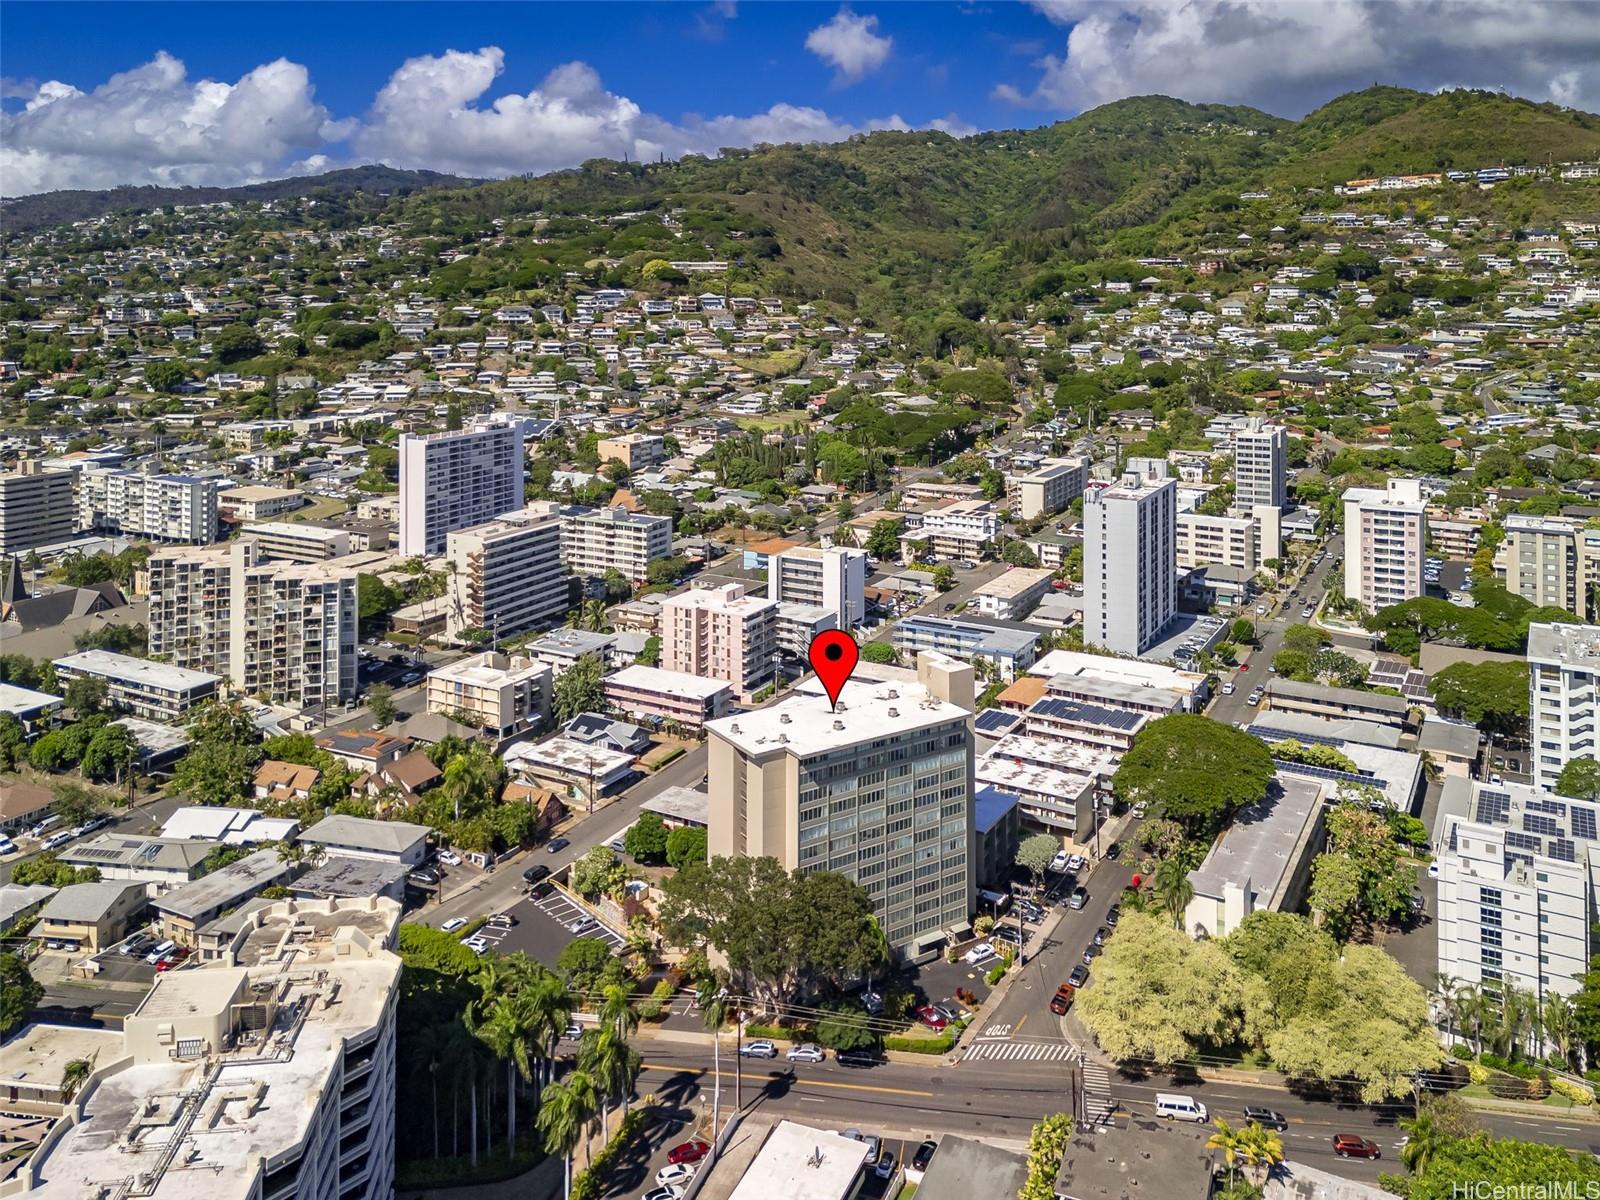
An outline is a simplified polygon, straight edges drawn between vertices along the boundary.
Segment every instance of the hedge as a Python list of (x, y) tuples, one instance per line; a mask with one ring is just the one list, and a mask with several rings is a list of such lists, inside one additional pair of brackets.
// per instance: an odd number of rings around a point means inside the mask
[(885, 1050), (925, 1054), (943, 1054), (949, 1052), (955, 1046), (955, 1035), (947, 1032), (936, 1038), (931, 1039), (891, 1036), (884, 1038), (883, 1045)]
[(641, 1108), (634, 1108), (625, 1115), (619, 1124), (616, 1132), (601, 1151), (594, 1156), (589, 1166), (573, 1178), (569, 1200), (598, 1200), (612, 1181), (612, 1168), (615, 1161), (642, 1130), (646, 1116)]
[(744, 1028), (745, 1041), (756, 1040), (779, 1040), (804, 1041), (813, 1039), (813, 1031), (807, 1027), (784, 1027), (755, 1023), (747, 1023)]

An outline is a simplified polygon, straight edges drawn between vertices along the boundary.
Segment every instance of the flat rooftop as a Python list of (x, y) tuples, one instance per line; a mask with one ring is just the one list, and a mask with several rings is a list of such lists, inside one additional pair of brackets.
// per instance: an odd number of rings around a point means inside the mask
[(316, 525), (294, 522), (262, 522), (248, 524), (241, 529), (241, 536), (258, 535), (308, 541), (331, 542), (344, 535), (344, 531)]
[(219, 683), (221, 676), (98, 649), (92, 649), (75, 653), (55, 660), (55, 667), (166, 692), (184, 692)]
[(25, 1026), (5, 1043), (4, 1069), (0, 1071), (0, 1085), (13, 1084), (54, 1089), (59, 1085), (65, 1065), (76, 1059), (95, 1059), (98, 1054), (111, 1061), (120, 1053), (122, 1038), (120, 1032), (84, 1026), (36, 1023)]
[(1574, 624), (1537, 624), (1529, 625), (1527, 658), (1531, 662), (1557, 663), (1590, 671), (1600, 671), (1600, 627)]
[(429, 672), (429, 678), (484, 687), (497, 687), (535, 677), (550, 672), (550, 665), (521, 658), (510, 659), (505, 667), (494, 666), (491, 652), (435, 668)]
[(769, 707), (707, 722), (708, 732), (730, 743), (747, 755), (763, 755), (778, 752), (807, 756), (954, 721), (963, 721), (972, 714), (960, 707), (937, 699), (920, 683), (853, 678), (845, 684), (834, 709), (820, 690), (820, 682), (811, 677), (779, 702)]
[(1051, 570), (1018, 567), (1004, 573), (973, 591), (974, 596), (992, 596), (1003, 599), (1012, 599), (1049, 580), (1053, 574)]
[(634, 664), (605, 677), (605, 684), (657, 694), (687, 696), (704, 701), (731, 689), (731, 684), (724, 680), (703, 677), (687, 673)]
[(1047, 677), (1064, 676), (1082, 677), (1086, 676), (1118, 681), (1146, 688), (1161, 688), (1189, 695), (1203, 685), (1205, 677), (1202, 673), (1187, 671), (1157, 663), (1131, 659), (1116, 658), (1067, 650), (1053, 650), (1039, 659), (1028, 673)]
[(1249, 883), (1254, 908), (1272, 907), (1272, 901), (1294, 864), (1295, 852), (1307, 823), (1322, 806), (1324, 790), (1319, 782), (1279, 772), (1266, 798), (1241, 810), (1209, 851), (1199, 867), (1188, 874), (1196, 897), (1222, 898), (1225, 885)]
[(850, 1194), (866, 1160), (867, 1144), (833, 1131), (818, 1129), (785, 1120), (774, 1127), (730, 1195), (732, 1200), (844, 1200)]

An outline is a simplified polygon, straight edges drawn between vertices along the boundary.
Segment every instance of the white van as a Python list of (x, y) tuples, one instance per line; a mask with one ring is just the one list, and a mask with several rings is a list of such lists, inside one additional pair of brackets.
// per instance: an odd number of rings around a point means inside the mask
[(168, 940), (160, 943), (151, 950), (144, 958), (147, 963), (154, 964), (176, 948), (176, 942)]
[(1202, 1123), (1208, 1121), (1208, 1110), (1204, 1104), (1186, 1095), (1157, 1093), (1155, 1100), (1156, 1115), (1169, 1120), (1181, 1120)]

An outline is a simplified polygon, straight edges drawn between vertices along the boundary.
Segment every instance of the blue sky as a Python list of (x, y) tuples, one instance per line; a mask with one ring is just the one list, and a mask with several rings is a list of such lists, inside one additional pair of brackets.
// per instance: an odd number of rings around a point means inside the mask
[(6, 194), (131, 182), (229, 184), (368, 161), (486, 176), (555, 169), (596, 156), (669, 156), (764, 141), (831, 141), (878, 127), (933, 127), (952, 133), (1042, 124), (1121, 97), (1158, 92), (1196, 101), (1247, 103), (1295, 117), (1344, 91), (1378, 81), (1417, 87), (1482, 86), (1594, 110), (1600, 95), (1600, 6), (1580, 0), (1030, 0), (1023, 2), (857, 4), (690, 0), (679, 3), (345, 3), (74, 4), (6, 0), (0, 56), (0, 190)]

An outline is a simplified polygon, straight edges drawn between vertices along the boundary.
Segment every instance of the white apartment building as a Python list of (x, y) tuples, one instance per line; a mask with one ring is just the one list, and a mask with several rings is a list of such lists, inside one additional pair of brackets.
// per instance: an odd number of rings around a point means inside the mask
[(1587, 621), (1600, 616), (1597, 592), (1600, 588), (1600, 530), (1589, 529), (1581, 522), (1565, 518), (1510, 514), (1504, 520), (1505, 537), (1496, 560), (1508, 591), (1538, 606), (1561, 608)]
[(552, 672), (549, 666), (521, 656), (511, 656), (489, 651), (435, 669), (428, 674), (425, 686), (427, 712), (452, 717), (463, 713), (476, 725), (494, 731), (503, 738), (541, 726), (549, 720), (552, 698)]
[(1212, 515), (1190, 511), (1177, 514), (1176, 521), (1176, 566), (1187, 569), (1205, 565), (1224, 565), (1254, 574), (1260, 566), (1257, 556), (1258, 524), (1254, 518), (1228, 515)]
[(24, 459), (16, 472), (0, 473), (0, 555), (8, 555), (64, 541), (70, 538), (78, 528), (78, 511), (72, 472), (44, 470), (37, 461)]
[(1131, 458), (1128, 471), (1119, 483), (1086, 493), (1084, 509), (1084, 643), (1136, 656), (1158, 641), (1176, 612), (1176, 481), (1168, 477), (1164, 461)]
[(1345, 529), (1344, 581), (1346, 598), (1369, 609), (1380, 609), (1424, 594), (1423, 574), (1426, 537), (1426, 511), (1419, 479), (1390, 479), (1385, 489), (1351, 488), (1344, 493)]
[(241, 535), (252, 538), (257, 542), (257, 552), (260, 558), (309, 563), (343, 557), (351, 553), (350, 534), (345, 531), (292, 522), (264, 522), (242, 526)]
[(107, 707), (118, 712), (153, 721), (178, 722), (192, 709), (216, 696), (221, 680), (219, 675), (93, 648), (54, 660), (58, 684), (63, 688), (75, 678), (91, 678), (105, 681)]
[(841, 546), (824, 549), (813, 547), (795, 547), (768, 558), (768, 597), (776, 602), (826, 608), (837, 616), (837, 628), (848, 629), (858, 626), (865, 617), (866, 552)]
[(1287, 469), (1286, 464), (1287, 430), (1282, 426), (1266, 424), (1259, 418), (1252, 418), (1235, 433), (1235, 508), (1247, 512), (1258, 506), (1267, 506), (1281, 510), (1287, 505)]
[(449, 533), (445, 555), (450, 566), (446, 634), (456, 640), (468, 629), (486, 629), (501, 637), (558, 624), (571, 604), (570, 576), (564, 572), (561, 554), (562, 529), (559, 518), (551, 514), (535, 514), (525, 510), (498, 520)]
[(80, 1200), (87, 1196), (141, 1196), (156, 1200), (388, 1200), (394, 1188), (396, 1079), (395, 1030), (400, 959), (392, 950), (401, 907), (388, 899), (348, 901), (284, 900), (217, 922), (220, 958), (197, 968), (164, 973), (123, 1023), (120, 1051), (104, 1056), (20, 1174), (22, 1192), (48, 1200)]
[(323, 563), (261, 562), (254, 540), (242, 539), (227, 546), (156, 552), (150, 560), (149, 651), (175, 666), (227, 677), (238, 691), (280, 703), (312, 704), (341, 702), (356, 695), (357, 572), (334, 561)]
[(973, 824), (973, 678), (971, 666), (937, 655), (921, 655), (917, 672), (861, 668), (845, 686), (835, 710), (813, 676), (773, 706), (708, 723), (709, 850), (712, 855), (775, 857), (786, 869), (838, 871), (867, 889), (892, 951), (903, 959), (922, 960), (969, 927), (974, 885), (970, 856)]
[(449, 532), (479, 524), (524, 507), (524, 427), (521, 423), (479, 425), (465, 430), (401, 436), (399, 451), (399, 551), (406, 556), (434, 555), (444, 550)]
[(134, 535), (161, 542), (207, 544), (217, 540), (219, 486), (216, 480), (169, 474), (151, 474), (103, 468), (87, 468), (78, 474), (79, 529)]
[(562, 554), (568, 571), (581, 577), (599, 577), (612, 568), (636, 584), (646, 580), (649, 562), (672, 555), (672, 521), (670, 517), (630, 512), (623, 508), (592, 508), (537, 502), (526, 507), (529, 513), (557, 513), (561, 521)]
[(982, 499), (962, 499), (925, 513), (920, 528), (902, 534), (902, 542), (927, 542), (934, 554), (940, 557), (981, 557), (988, 553), (1000, 531), (1001, 524), (998, 513), (990, 502)]
[(980, 614), (998, 620), (1023, 621), (1051, 590), (1052, 572), (1041, 568), (1014, 567), (972, 591), (972, 597)]
[(1080, 458), (1045, 459), (1029, 472), (1007, 477), (1007, 500), (1014, 519), (1026, 521), (1043, 516), (1051, 516), (1066, 509), (1074, 499), (1083, 494), (1087, 481), (1087, 460)]
[(1600, 626), (1537, 623), (1529, 626), (1527, 656), (1530, 673), (1530, 722), (1533, 751), (1532, 773), (1537, 786), (1551, 791), (1565, 763), (1576, 757), (1600, 757), (1600, 738), (1595, 734), (1600, 711), (1595, 689), (1600, 678)]
[(746, 700), (772, 682), (777, 648), (777, 602), (745, 593), (741, 584), (732, 583), (713, 588), (693, 588), (662, 603), (661, 636), (661, 668), (728, 682)]
[(1463, 983), (1493, 988), (1509, 984), (1542, 1000), (1553, 995), (1574, 995), (1590, 959), (1600, 853), (1595, 805), (1555, 798), (1536, 788), (1517, 784), (1495, 785), (1454, 776), (1446, 777), (1433, 832), (1433, 846), (1438, 866), (1436, 922), (1439, 971)]

